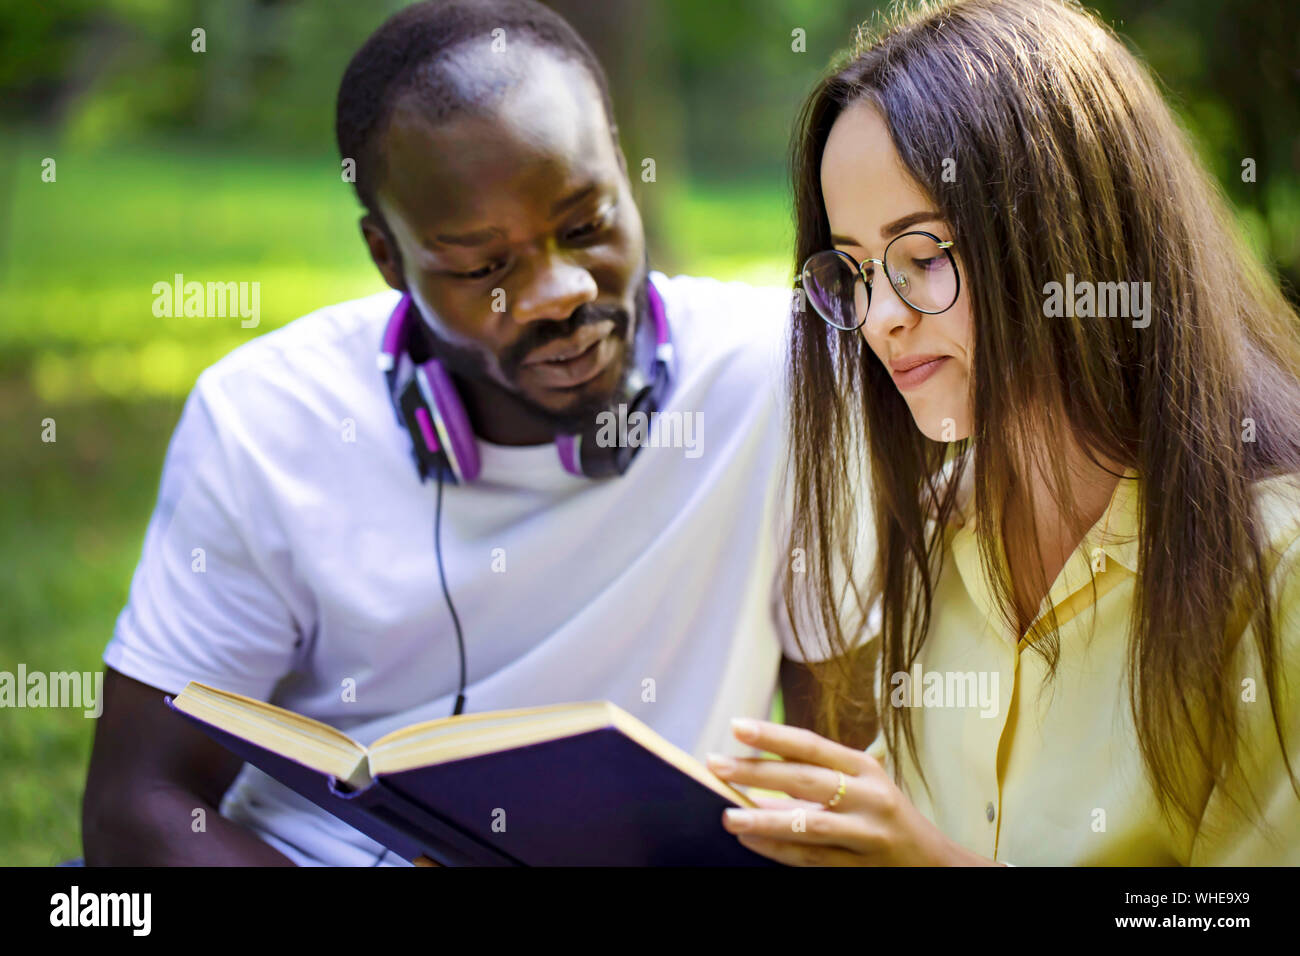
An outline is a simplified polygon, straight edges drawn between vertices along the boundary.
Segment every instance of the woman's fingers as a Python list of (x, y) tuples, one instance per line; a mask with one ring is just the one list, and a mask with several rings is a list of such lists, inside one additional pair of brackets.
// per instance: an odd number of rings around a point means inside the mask
[(810, 810), (801, 807), (790, 809), (727, 809), (723, 815), (724, 828), (734, 834), (822, 845), (836, 845), (848, 848), (863, 843), (864, 827), (860, 818), (818, 809)]
[[(788, 761), (759, 758), (721, 758), (710, 754), (709, 767), (713, 772), (728, 783), (782, 792), (797, 800), (808, 801), (820, 809), (834, 797), (840, 786), (839, 772), (824, 767)], [(841, 806), (848, 801), (847, 785), (846, 792), (837, 805)], [(846, 773), (846, 786), (850, 778)]]
[(761, 750), (773, 753), (790, 760), (826, 767), (852, 775), (865, 771), (868, 759), (863, 751), (841, 745), (807, 729), (751, 719), (737, 719), (733, 722), (733, 732), (738, 739)]
[(728, 810), (724, 812), (724, 828), (736, 835), (745, 846), (768, 857), (791, 865), (822, 866), (869, 865), (879, 860), (879, 847), (873, 839), (865, 821), (857, 815), (844, 815), (819, 809), (809, 810), (801, 807), (785, 810)]
[(868, 860), (855, 852), (837, 847), (792, 842), (741, 834), (738, 838), (743, 845), (755, 852), (784, 864), (794, 866), (857, 866), (870, 865)]
[(763, 809), (788, 810), (800, 808), (807, 810), (818, 810), (823, 809), (823, 805), (812, 801), (794, 799), (751, 796), (750, 798), (758, 807)]

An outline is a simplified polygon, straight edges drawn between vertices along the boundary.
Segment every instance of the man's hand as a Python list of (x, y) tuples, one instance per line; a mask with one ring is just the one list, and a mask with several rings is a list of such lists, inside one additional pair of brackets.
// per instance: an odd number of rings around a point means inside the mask
[[(222, 817), (217, 808), (243, 761), (164, 706), (165, 692), (105, 668), (104, 711), (98, 721), (82, 809), (83, 846), (87, 865), (222, 865), (293, 866), (293, 862), (245, 828)], [(194, 820), (201, 809), (204, 828), (195, 831)]]

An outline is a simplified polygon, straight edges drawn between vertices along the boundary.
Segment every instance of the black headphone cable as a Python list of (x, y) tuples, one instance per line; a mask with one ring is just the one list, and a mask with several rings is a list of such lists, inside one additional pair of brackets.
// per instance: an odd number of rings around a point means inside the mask
[(443, 492), (443, 472), (441, 468), (437, 470), (437, 489), (434, 537), (436, 559), (443, 594), (454, 624), (458, 647), (460, 664), (458, 693), (452, 716), (462, 715), (465, 702), (465, 691), (467, 676), (466, 657), (461, 625), (449, 592), (446, 580), (441, 548), (441, 523)]

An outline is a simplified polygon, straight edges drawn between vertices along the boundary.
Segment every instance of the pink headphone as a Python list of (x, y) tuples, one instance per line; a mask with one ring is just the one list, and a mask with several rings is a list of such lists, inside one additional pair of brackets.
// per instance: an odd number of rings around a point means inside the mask
[[(404, 294), (387, 322), (377, 366), (384, 373), (399, 421), (410, 433), (416, 465), (422, 481), (439, 474), (450, 483), (472, 483), (481, 471), (476, 439), (450, 376), (437, 358), (415, 364), (414, 374), (400, 392), (396, 382), (400, 355), (407, 349), (414, 324), (420, 320), (409, 295)], [(633, 368), (611, 406), (626, 404), (628, 411), (656, 412), (670, 381), (673, 352), (663, 301), (650, 280), (645, 281), (651, 322), (637, 329)], [(556, 436), (556, 446), (562, 467), (571, 474), (603, 479), (624, 473), (640, 445), (603, 446), (596, 441), (594, 420), (582, 433)]]

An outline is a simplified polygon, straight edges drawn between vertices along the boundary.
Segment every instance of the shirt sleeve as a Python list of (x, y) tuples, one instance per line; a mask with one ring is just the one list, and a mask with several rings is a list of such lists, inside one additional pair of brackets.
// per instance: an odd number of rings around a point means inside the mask
[[(784, 567), (776, 569), (779, 576), (772, 591), (772, 619), (781, 643), (781, 653), (791, 661), (810, 663), (825, 661), (833, 656), (831, 645), (825, 631), (803, 600), (793, 608), (800, 622), (800, 638), (803, 644), (802, 649), (791, 627), (785, 594)], [(879, 602), (867, 612), (865, 623), (853, 633), (849, 633), (853, 620), (859, 618), (859, 612), (852, 604), (852, 594), (846, 594), (845, 601), (841, 603), (841, 618), (845, 623), (845, 636), (851, 647), (869, 643), (880, 631), (880, 607)]]
[(232, 457), (237, 444), (229, 429), (219, 426), (215, 408), (231, 414), (219, 395), (211, 396), (201, 375), (183, 410), (166, 455), (156, 506), (147, 528), (142, 553), (131, 583), (129, 597), (103, 655), (104, 663), (127, 676), (175, 694), (191, 679), (260, 699), (267, 699), (277, 681), (289, 671), (300, 633), (267, 558), (252, 531), (264, 517), (251, 516)]
[[(1253, 631), (1245, 632), (1238, 647), (1236, 680), (1240, 733), (1236, 766), (1229, 780), (1239, 801), (1250, 813), (1244, 815), (1219, 787), (1212, 791), (1191, 847), (1189, 865), (1300, 865), (1300, 797), (1293, 785), (1279, 741)], [(1300, 778), (1300, 553), (1300, 538), (1287, 547), (1276, 572), (1278, 652), (1277, 659), (1278, 715), (1292, 771)], [(1255, 801), (1241, 788), (1241, 783), (1248, 785)]]
[[(825, 661), (834, 655), (828, 637), (815, 609), (814, 555), (819, 542), (792, 541), (790, 533), (794, 517), (793, 467), (789, 463), (781, 483), (779, 520), (778, 573), (773, 590), (772, 609), (784, 656), (788, 659), (804, 663)], [(852, 648), (867, 643), (879, 635), (881, 624), (879, 600), (863, 611), (876, 558), (876, 542), (867, 451), (863, 441), (847, 451), (848, 485), (857, 492), (852, 503), (853, 550), (850, 568), (841, 560), (835, 560), (832, 581), (839, 600), (838, 610), (842, 633)], [(796, 588), (794, 608), (803, 649), (798, 648), (787, 610), (786, 569), (792, 570)], [(783, 422), (783, 434), (788, 443), (789, 423), (788, 413)]]

